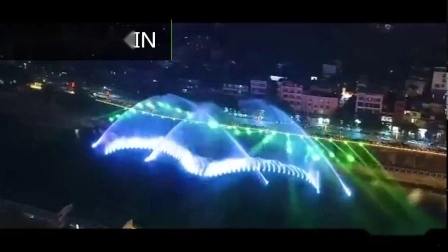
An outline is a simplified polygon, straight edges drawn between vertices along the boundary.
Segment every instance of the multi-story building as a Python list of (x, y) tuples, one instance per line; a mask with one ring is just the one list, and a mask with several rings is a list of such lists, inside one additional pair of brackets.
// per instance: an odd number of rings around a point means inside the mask
[(289, 103), (292, 108), (297, 112), (303, 112), (307, 114), (314, 114), (319, 115), (328, 116), (334, 113), (337, 109), (339, 105), (339, 98), (326, 93), (325, 94), (316, 92), (312, 92), (304, 93), (303, 86), (288, 81), (279, 83), (279, 91), (278, 93), (279, 97)]
[(369, 112), (375, 114), (380, 114), (382, 110), (383, 96), (382, 94), (362, 93), (357, 93), (356, 96), (356, 103), (355, 112), (358, 113)]
[(282, 99), (289, 103), (290, 105), (294, 110), (294, 111), (298, 112), (302, 111), (302, 100), (303, 86), (289, 81), (278, 82), (278, 96)]
[(448, 89), (447, 86), (447, 68), (445, 67), (438, 67), (434, 69), (431, 85), (431, 93), (433, 101), (439, 103), (445, 103), (446, 95)]
[(447, 71), (446, 67), (438, 67), (434, 69), (431, 87), (431, 90), (441, 90), (446, 91), (447, 89), (447, 81), (446, 83), (447, 77)]
[(223, 94), (227, 95), (238, 96), (244, 96), (249, 94), (249, 86), (245, 85), (237, 84), (224, 83), (223, 86), (222, 90)]
[(308, 94), (303, 94), (301, 99), (303, 104), (302, 106), (302, 111), (308, 114), (313, 114), (317, 115), (330, 116), (338, 109), (339, 105), (339, 98), (336, 96), (330, 96), (329, 94), (307, 93)]
[(259, 96), (266, 95), (267, 91), (268, 83), (267, 81), (259, 80), (251, 80), (250, 83), (250, 93), (253, 95), (257, 95)]

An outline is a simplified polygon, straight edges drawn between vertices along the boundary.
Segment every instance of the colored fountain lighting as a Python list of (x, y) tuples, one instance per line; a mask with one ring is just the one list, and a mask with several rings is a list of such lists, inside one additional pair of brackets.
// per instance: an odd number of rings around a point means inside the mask
[[(103, 142), (99, 140), (93, 147), (103, 143), (106, 155), (122, 149), (145, 149), (154, 153), (164, 154), (172, 157), (179, 162), (181, 166), (186, 172), (203, 177), (216, 177), (244, 172), (267, 173), (276, 173), (306, 179), (319, 193), (319, 173), (311, 172), (310, 169), (319, 168), (323, 163), (307, 166), (307, 170), (302, 170), (296, 166), (269, 159), (255, 158), (257, 151), (251, 151), (250, 155), (232, 159), (230, 154), (219, 160), (214, 160), (209, 157), (203, 157), (193, 153), (184, 146), (180, 145), (176, 140), (163, 133), (164, 137), (152, 138), (115, 138), (115, 131), (113, 138), (106, 136)], [(307, 149), (305, 163), (310, 163), (322, 160), (328, 160), (321, 154), (326, 153), (326, 157), (336, 158), (335, 153), (324, 145), (325, 141), (330, 142), (343, 152), (346, 162), (362, 161), (362, 158), (353, 150), (361, 147), (366, 151), (364, 146), (378, 146), (374, 144), (343, 140), (311, 136), (289, 132), (252, 127), (234, 126), (235, 122), (226, 124), (208, 118), (204, 119), (204, 115), (182, 110), (178, 106), (183, 107), (180, 103), (142, 102), (131, 108), (121, 106), (130, 112), (124, 115), (128, 118), (124, 123), (133, 118), (134, 114), (142, 114), (178, 121), (177, 125), (181, 125), (186, 123), (195, 124), (206, 129), (222, 129), (211, 131), (216, 137), (221, 131), (237, 135), (255, 135), (253, 139), (256, 140), (259, 135), (253, 133), (259, 133), (263, 134), (256, 147), (268, 144), (274, 138), (281, 142), (283, 134), (287, 138), (286, 145), (279, 150), (291, 155), (295, 151), (294, 162), (303, 149)], [(115, 126), (114, 131), (118, 129), (116, 125), (120, 125), (119, 114), (111, 117)], [(301, 145), (297, 151), (293, 149), (291, 141), (301, 141)], [(350, 189), (341, 182), (346, 195), (351, 196)], [(265, 147), (258, 148), (260, 155), (268, 154), (260, 151), (269, 150)], [(156, 159), (157, 155), (150, 155), (145, 161), (150, 161)], [(347, 145), (342, 149), (336, 145), (341, 146), (341, 142)], [(319, 142), (320, 148), (312, 143)], [(202, 151), (193, 146), (192, 150)], [(198, 109), (189, 109), (194, 112)], [(275, 135), (281, 135), (277, 139)], [(228, 136), (234, 141), (234, 137)], [(390, 147), (398, 149), (402, 148)]]
[(209, 128), (214, 129), (218, 128), (220, 126), (219, 123), (214, 120), (210, 120), (207, 124)]
[[(302, 177), (315, 187), (319, 193), (319, 173), (299, 169), (296, 165), (286, 164), (276, 160), (257, 158), (247, 155), (240, 158), (225, 158), (221, 160), (214, 160), (209, 157), (206, 158), (192, 153), (167, 135), (156, 141), (140, 138), (140, 142), (137, 137), (125, 138), (116, 138), (116, 132), (119, 122), (115, 122), (114, 134), (112, 139), (104, 135), (91, 147), (96, 147), (103, 143), (105, 149), (105, 153), (109, 154), (121, 149), (146, 149), (152, 153), (144, 161), (150, 161), (156, 159), (159, 154), (165, 154), (172, 157), (178, 161), (183, 169), (189, 173), (204, 177), (214, 177), (243, 172), (254, 172), (268, 184), (262, 173), (277, 173), (284, 174), (288, 176)], [(173, 120), (181, 121), (178, 125), (185, 123), (190, 123), (201, 124), (212, 129), (220, 127), (224, 129), (229, 129), (236, 135), (245, 134), (250, 135), (255, 132), (265, 134), (262, 140), (257, 146), (270, 143), (277, 134), (284, 135), (289, 139), (296, 137), (304, 138), (304, 134), (297, 134), (275, 130), (250, 127), (245, 127), (225, 124), (221, 124), (215, 120), (192, 120), (196, 114), (186, 111), (182, 111), (176, 107), (160, 102), (156, 103), (158, 107), (166, 109), (164, 114), (158, 114), (157, 111), (150, 111), (146, 107), (150, 108), (153, 103), (143, 102), (146, 106), (136, 106), (126, 109), (131, 112), (127, 117), (131, 114), (143, 114)], [(321, 151), (306, 145), (311, 150), (304, 162), (315, 162), (321, 160)], [(292, 141), (288, 140), (284, 151), (289, 154), (293, 153)], [(350, 196), (352, 192), (343, 184), (345, 193)], [(306, 141), (311, 141), (307, 136)], [(235, 141), (230, 135), (229, 138)], [(171, 108), (169, 113), (167, 108)], [(261, 150), (266, 149), (261, 146)], [(238, 147), (239, 143), (235, 142)], [(303, 172), (304, 176), (300, 175)]]
[[(164, 137), (146, 138), (135, 138), (120, 138), (106, 144), (104, 152), (108, 155), (121, 150), (138, 149), (142, 149), (150, 151), (157, 149), (158, 152), (163, 153), (175, 159), (180, 163), (182, 168), (188, 173), (203, 177), (218, 177), (233, 174), (247, 172), (258, 172), (279, 174), (305, 180), (313, 186), (318, 191), (319, 189), (318, 174), (306, 171), (294, 165), (286, 164), (276, 160), (270, 160), (250, 157), (238, 158), (229, 158), (222, 160), (214, 161), (210, 161), (206, 158), (194, 154), (181, 145), (170, 139)], [(144, 161), (152, 161), (150, 158)]]
[(289, 139), (289, 135), (286, 143), (286, 150), (288, 154), (292, 154), (293, 151), (292, 146), (291, 140)]
[[(356, 141), (351, 141), (335, 139), (328, 138), (316, 137), (317, 139), (326, 140), (330, 142), (336, 141), (341, 142), (348, 144), (356, 144), (362, 146), (374, 146), (383, 148), (388, 149), (392, 149), (396, 150), (413, 152), (418, 153), (425, 153), (429, 154), (436, 155), (446, 156), (446, 153), (440, 153), (431, 151), (410, 149), (398, 147), (383, 145), (371, 143), (360, 143)], [(130, 110), (134, 113), (136, 112), (136, 108), (131, 108), (119, 104), (113, 103), (107, 101), (96, 99), (96, 101), (111, 105)], [(170, 117), (165, 116), (157, 114), (150, 113), (151, 115), (156, 116), (163, 118), (169, 118), (173, 120), (182, 120), (186, 118)], [(276, 131), (276, 133), (283, 134), (291, 134), (291, 136), (297, 136), (301, 138), (306, 137), (302, 134), (295, 134), (288, 132), (280, 132)], [(172, 108), (166, 104), (161, 102), (156, 102), (157, 106), (164, 108)], [(254, 131), (265, 132), (265, 130), (249, 127), (238, 127), (241, 128), (248, 128)], [(194, 118), (193, 117), (191, 112), (184, 112), (187, 114), (186, 119), (190, 120)], [(224, 124), (220, 124), (220, 126), (228, 126)], [(194, 122), (197, 123), (202, 123), (200, 122)], [(238, 133), (241, 134), (241, 132)]]
[(148, 102), (144, 104), (146, 105), (146, 106), (151, 109), (155, 109), (154, 103), (153, 105), (151, 102)]
[(355, 162), (355, 158), (351, 155), (347, 155), (346, 157), (349, 162)]
[(320, 159), (320, 155), (314, 154), (312, 156), (312, 160), (315, 161), (319, 161)]

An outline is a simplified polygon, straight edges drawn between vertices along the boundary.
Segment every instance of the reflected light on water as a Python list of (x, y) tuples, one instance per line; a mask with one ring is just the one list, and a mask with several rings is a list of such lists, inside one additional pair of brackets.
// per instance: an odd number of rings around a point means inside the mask
[(408, 198), (408, 200), (411, 205), (416, 205), (420, 204), (420, 201), (421, 203), (424, 196), (424, 194), (423, 190), (419, 189), (414, 189), (409, 193)]

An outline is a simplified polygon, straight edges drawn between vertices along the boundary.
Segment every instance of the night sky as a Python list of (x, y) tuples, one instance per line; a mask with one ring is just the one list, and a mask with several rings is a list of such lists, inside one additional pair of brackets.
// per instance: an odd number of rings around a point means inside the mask
[(417, 64), (430, 65), (444, 65), (446, 58), (446, 24), (397, 24), (388, 32), (378, 28), (376, 24), (229, 24), (222, 27), (220, 33), (222, 44), (243, 60), (250, 60), (250, 55), (262, 55), (263, 60), (275, 62), (286, 61), (303, 66), (309, 67), (311, 71), (319, 71), (322, 63), (337, 59), (341, 60), (348, 70), (359, 73), (365, 71), (383, 71), (385, 67), (400, 68), (407, 68), (411, 65)]

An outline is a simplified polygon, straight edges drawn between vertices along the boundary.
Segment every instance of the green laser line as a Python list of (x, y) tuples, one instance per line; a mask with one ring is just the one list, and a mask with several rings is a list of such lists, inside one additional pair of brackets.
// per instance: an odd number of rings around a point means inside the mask
[(350, 145), (349, 147), (349, 143), (344, 144), (346, 145), (355, 156), (356, 157), (360, 160), (358, 161), (361, 161), (364, 166), (368, 167), (367, 163), (365, 162), (363, 158), (362, 159), (360, 155), (358, 155), (358, 154)]

